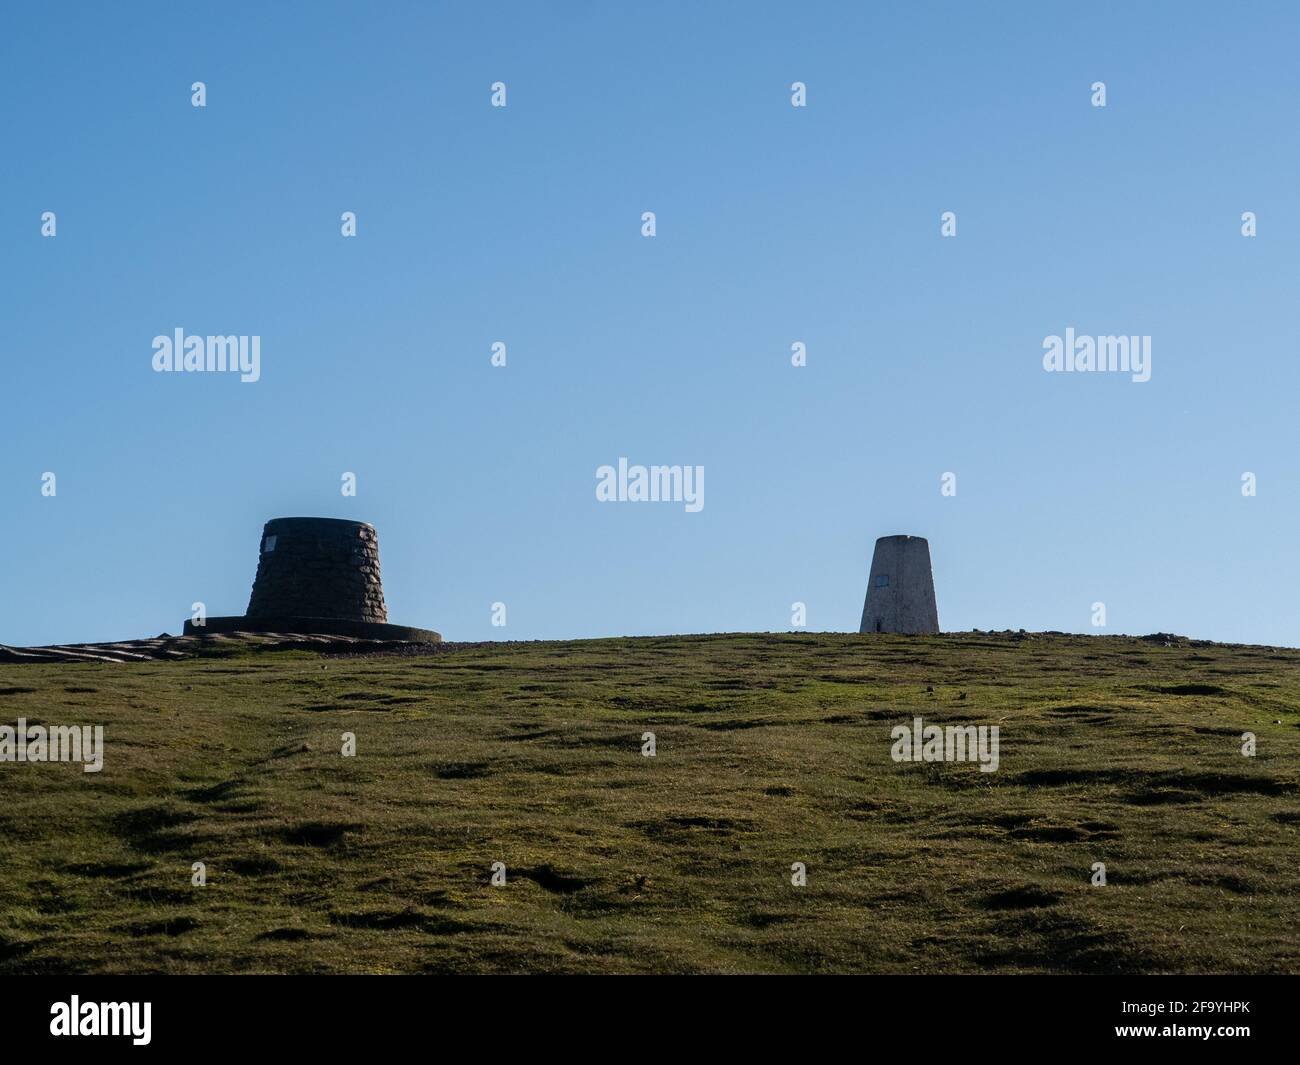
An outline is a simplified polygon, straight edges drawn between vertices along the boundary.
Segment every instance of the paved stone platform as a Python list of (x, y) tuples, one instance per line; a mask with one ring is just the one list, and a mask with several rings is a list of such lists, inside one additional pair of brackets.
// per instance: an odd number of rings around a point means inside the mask
[(176, 636), (166, 634), (150, 639), (97, 643), (19, 647), (0, 645), (0, 664), (99, 663), (122, 663), (179, 660), (232, 644), (250, 645), (261, 651), (308, 649), (330, 654), (368, 654), (384, 652), (399, 652), (448, 646), (439, 642), (362, 638), (338, 634), (287, 632), (254, 632), (237, 630), (222, 633)]
[(184, 627), (185, 636), (233, 632), (330, 635), (372, 640), (438, 643), (442, 641), (441, 635), (435, 631), (420, 628), (342, 618), (225, 616), (207, 618), (203, 627), (187, 620)]

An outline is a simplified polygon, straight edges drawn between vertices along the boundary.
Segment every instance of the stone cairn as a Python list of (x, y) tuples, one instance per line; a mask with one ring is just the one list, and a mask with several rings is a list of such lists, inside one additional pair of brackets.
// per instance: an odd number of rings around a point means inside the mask
[(260, 544), (259, 562), (246, 615), (186, 621), (185, 635), (240, 632), (343, 636), (358, 639), (438, 643), (442, 637), (435, 631), (389, 624), (382, 586), (376, 529), (367, 523), (332, 518), (295, 517), (273, 519), (265, 524)]
[(263, 530), (258, 567), (247, 613), (248, 618), (338, 618), (386, 624), (387, 616), (381, 581), (376, 529), (367, 523), (325, 518), (281, 518), (268, 521)]

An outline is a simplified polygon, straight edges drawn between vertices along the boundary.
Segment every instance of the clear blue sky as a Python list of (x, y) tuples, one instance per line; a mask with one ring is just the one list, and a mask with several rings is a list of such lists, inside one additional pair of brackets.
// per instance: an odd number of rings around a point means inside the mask
[[(378, 527), (390, 619), (465, 640), (789, 629), (791, 603), (806, 602), (810, 630), (856, 630), (875, 537), (906, 532), (930, 538), (942, 627), (1091, 630), (1091, 603), (1106, 603), (1109, 632), (1171, 631), (1220, 640), (1300, 645), (1300, 452), (1297, 427), (1300, 242), (1300, 17), (1292, 4), (313, 4), (5, 4), (0, 15), (0, 295), (2, 301), (0, 643), (30, 644), (176, 633), (197, 599), (214, 615), (244, 612), (265, 519), (296, 514), (359, 518)], [(262, 336), (262, 380), (152, 372), (152, 337), (175, 330)], [(1151, 335), (1153, 379), (1044, 373), (1042, 339), (1072, 326), (1080, 333)], [(618, 460), (704, 465), (706, 507), (596, 502), (595, 469)], [(957, 212), (958, 237), (940, 237), (941, 212)], [(359, 236), (340, 236), (341, 212), (357, 212)], [(790, 107), (791, 82), (807, 83), (808, 107)], [(506, 82), (508, 107), (491, 108), (489, 85)], [(641, 237), (641, 212), (657, 212), (658, 236)], [(507, 603), (509, 626), (490, 626), (492, 602)], [(358, 474), (357, 498), (339, 494), (342, 472)], [(1090, 106), (1090, 84), (1106, 82), (1107, 108)], [(207, 108), (190, 106), (193, 81), (207, 83)], [(495, 340), (509, 345), (505, 369), (489, 365)], [(792, 342), (807, 343), (808, 366), (790, 366)], [(1257, 212), (1259, 237), (1240, 236), (1246, 210)], [(43, 211), (57, 213), (57, 237), (40, 236)], [(1258, 496), (1242, 498), (1242, 472), (1258, 475)], [(57, 497), (41, 496), (42, 472), (57, 473)], [(940, 496), (943, 472), (957, 473), (957, 496)]]

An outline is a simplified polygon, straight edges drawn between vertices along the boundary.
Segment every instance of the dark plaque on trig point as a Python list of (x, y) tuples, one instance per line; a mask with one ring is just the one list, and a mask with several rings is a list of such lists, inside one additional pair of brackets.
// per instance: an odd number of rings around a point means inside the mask
[(377, 535), (371, 524), (341, 519), (297, 517), (273, 519), (265, 524), (260, 546), (259, 564), (246, 616), (207, 618), (205, 625), (186, 621), (185, 634), (239, 631), (337, 635), (369, 639), (441, 642), (441, 635), (430, 630), (388, 624), (381, 579)]

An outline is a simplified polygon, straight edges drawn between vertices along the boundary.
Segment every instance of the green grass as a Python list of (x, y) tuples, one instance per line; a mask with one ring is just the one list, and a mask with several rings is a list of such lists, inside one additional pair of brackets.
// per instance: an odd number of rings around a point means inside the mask
[[(911, 638), (800, 634), (703, 636), (479, 646), (414, 657), (334, 658), (266, 651), (143, 664), (0, 666), (0, 723), (105, 724), (105, 769), (95, 776), (73, 765), (0, 764), (0, 972), (1236, 972), (1300, 972), (1300, 651), (1234, 646), (1161, 646), (1125, 638), (977, 634)], [(897, 764), (890, 759), (890, 728), (920, 714), (928, 722), (999, 725), (1001, 769), (983, 774), (972, 764)], [(1107, 863), (1108, 886), (1090, 886), (1092, 863)], [(1258, 735), (1258, 757), (1240, 754), (1242, 732)], [(207, 863), (208, 886), (190, 886), (194, 861)], [(657, 734), (657, 757), (641, 756), (642, 732)], [(341, 757), (342, 733), (356, 733), (358, 756)], [(807, 863), (807, 887), (790, 885), (794, 861)], [(506, 886), (488, 883), (494, 861), (507, 864)]]

